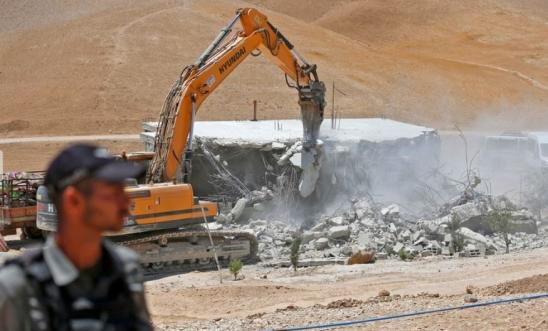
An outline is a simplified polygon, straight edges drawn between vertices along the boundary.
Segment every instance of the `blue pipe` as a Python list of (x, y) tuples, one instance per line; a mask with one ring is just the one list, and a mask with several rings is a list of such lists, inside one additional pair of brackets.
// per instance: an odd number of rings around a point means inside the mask
[(515, 302), (520, 302), (526, 300), (530, 300), (542, 298), (548, 298), (548, 293), (542, 293), (540, 294), (510, 298), (506, 299), (500, 299), (491, 301), (476, 303), (453, 307), (449, 307), (427, 310), (411, 312), (393, 315), (388, 315), (366, 319), (361, 320), (345, 321), (322, 324), (310, 325), (298, 327), (293, 327), (277, 329), (268, 329), (264, 331), (292, 331), (316, 329), (323, 329), (340, 327), (352, 325), (370, 323), (379, 321), (383, 321), (415, 316), (423, 315), (442, 312), (487, 306), (491, 305)]

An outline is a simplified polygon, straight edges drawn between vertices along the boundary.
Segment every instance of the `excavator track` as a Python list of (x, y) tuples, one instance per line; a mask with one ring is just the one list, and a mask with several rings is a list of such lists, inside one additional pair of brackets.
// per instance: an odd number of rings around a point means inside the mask
[(220, 264), (226, 265), (230, 259), (238, 259), (248, 262), (255, 262), (257, 258), (258, 243), (256, 237), (248, 232), (232, 231), (210, 231), (214, 243), (215, 249), (211, 246), (209, 235), (206, 230), (165, 230), (112, 238), (117, 243), (135, 250), (140, 256), (145, 276), (190, 270), (210, 269), (215, 266), (214, 253), (215, 250)]

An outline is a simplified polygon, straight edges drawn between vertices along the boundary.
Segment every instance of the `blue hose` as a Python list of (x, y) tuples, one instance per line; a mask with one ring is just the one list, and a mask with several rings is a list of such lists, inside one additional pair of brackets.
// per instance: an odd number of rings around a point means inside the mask
[(449, 307), (434, 309), (404, 313), (393, 315), (388, 315), (366, 319), (361, 320), (345, 321), (296, 327), (292, 327), (277, 329), (269, 329), (265, 331), (295, 331), (299, 330), (322, 329), (333, 328), (359, 324), (362, 324), (381, 321), (397, 319), (407, 317), (423, 315), (442, 312), (487, 306), (491, 305), (515, 302), (520, 302), (526, 300), (530, 300), (542, 298), (548, 298), (548, 293), (542, 293), (540, 294), (509, 298), (463, 305), (454, 307)]

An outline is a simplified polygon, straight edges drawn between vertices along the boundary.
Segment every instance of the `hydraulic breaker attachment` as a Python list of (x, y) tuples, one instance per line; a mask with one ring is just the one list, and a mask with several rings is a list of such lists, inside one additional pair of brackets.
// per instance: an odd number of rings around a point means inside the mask
[(309, 86), (304, 86), (299, 89), (299, 104), (301, 108), (301, 112), (303, 127), (303, 144), (301, 158), (301, 167), (303, 171), (299, 185), (299, 189), (301, 196), (306, 197), (310, 195), (314, 190), (319, 177), (322, 157), (322, 143), (318, 140), (320, 127), (322, 122), (325, 104), (325, 87), (322, 81), (311, 81)]

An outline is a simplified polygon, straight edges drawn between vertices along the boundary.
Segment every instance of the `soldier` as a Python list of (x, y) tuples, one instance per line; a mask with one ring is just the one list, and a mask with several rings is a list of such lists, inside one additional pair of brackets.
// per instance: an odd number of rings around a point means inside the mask
[(29, 251), (18, 258), (7, 262), (0, 270), (0, 330), (16, 331), (21, 330), (152, 330), (144, 295), (143, 282), (137, 254), (126, 248), (117, 246), (102, 238), (102, 232), (120, 230), (129, 207), (129, 199), (124, 190), (124, 179), (135, 178), (143, 174), (143, 168), (134, 164), (117, 160), (102, 149), (91, 145), (77, 144), (64, 149), (52, 162), (47, 171), (44, 183), (57, 210), (59, 219), (58, 232), (47, 239), (43, 248)]

